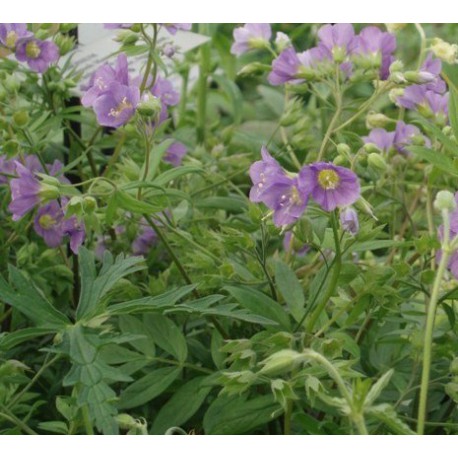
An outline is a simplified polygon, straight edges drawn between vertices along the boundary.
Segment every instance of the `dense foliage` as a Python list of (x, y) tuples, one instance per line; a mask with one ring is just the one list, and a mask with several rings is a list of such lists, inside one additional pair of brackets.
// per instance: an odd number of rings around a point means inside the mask
[[(458, 429), (458, 207), (458, 155), (458, 45), (452, 44), (457, 25), (367, 24), (104, 24), (116, 40), (117, 52), (88, 73), (78, 61), (78, 24), (0, 24), (0, 432), (6, 434), (455, 434)], [(183, 53), (179, 43), (196, 43)]]

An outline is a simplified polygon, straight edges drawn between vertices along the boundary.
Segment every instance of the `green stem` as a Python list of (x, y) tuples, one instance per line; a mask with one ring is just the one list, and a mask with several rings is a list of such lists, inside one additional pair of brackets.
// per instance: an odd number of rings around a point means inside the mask
[[(154, 29), (153, 40), (149, 37), (144, 28), (143, 24), (141, 24), (141, 29), (142, 35), (145, 41), (149, 46), (148, 57), (145, 70), (141, 84), (140, 89), (140, 93), (142, 94), (146, 87), (151, 71), (154, 61), (154, 56), (153, 52), (155, 48), (156, 44), (157, 36), (157, 26), (158, 25), (154, 24)], [(154, 80), (153, 83), (154, 85)]]
[[(207, 93), (207, 82), (210, 66), (210, 48), (208, 44), (206, 44), (200, 47), (200, 63), (198, 85), (197, 114), (197, 141), (202, 144), (205, 140), (206, 124), (206, 115)], [(200, 24), (199, 28), (199, 32), (206, 35), (208, 32), (207, 24)]]
[(14, 424), (20, 428), (26, 433), (30, 435), (37, 435), (37, 433), (21, 420), (15, 416), (12, 412), (8, 411), (5, 407), (0, 407), (7, 413), (1, 413), (0, 411), (0, 417), (4, 418)]
[(286, 402), (286, 408), (284, 416), (284, 435), (290, 435), (291, 433), (291, 419), (293, 407), (293, 402), (290, 398)]
[(316, 323), (327, 304), (329, 299), (333, 294), (335, 290), (340, 274), (342, 262), (341, 255), (342, 255), (341, 250), (337, 224), (337, 216), (335, 211), (331, 217), (331, 223), (333, 231), (335, 246), (335, 263), (334, 261), (332, 276), (329, 282), (328, 287), (320, 304), (316, 308), (311, 315), (310, 319), (307, 324), (306, 329), (308, 333), (311, 333)]
[(448, 210), (443, 210), (443, 218), (444, 226), (442, 248), (442, 256), (437, 271), (427, 312), (425, 333), (424, 336), (422, 374), (421, 378), (419, 402), (417, 432), (419, 435), (423, 435), (425, 426), (428, 391), (430, 377), (431, 359), (435, 318), (441, 284), (445, 271), (447, 267), (451, 249), (449, 242), (450, 223)]
[[(151, 145), (151, 139), (147, 131), (147, 127), (145, 125), (144, 127), (144, 131), (145, 151), (145, 159), (143, 175), (142, 176), (141, 181), (144, 182), (146, 181), (148, 177), (150, 161)], [(139, 187), (137, 193), (137, 199), (140, 200), (142, 196), (142, 187)]]
[(420, 49), (417, 66), (417, 71), (420, 70), (422, 64), (426, 49), (426, 36), (423, 28), (420, 23), (415, 23), (415, 26), (420, 36)]
[(90, 419), (88, 406), (87, 405), (83, 405), (81, 409), (82, 413), (83, 421), (87, 435), (94, 435), (94, 431), (91, 420)]

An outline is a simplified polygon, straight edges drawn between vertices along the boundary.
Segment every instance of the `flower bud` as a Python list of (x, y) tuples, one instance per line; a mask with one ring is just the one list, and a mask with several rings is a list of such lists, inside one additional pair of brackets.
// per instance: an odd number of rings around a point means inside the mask
[(398, 98), (404, 95), (404, 89), (400, 88), (393, 88), (389, 93), (389, 98), (392, 103), (396, 104)]
[(275, 47), (279, 54), (280, 53), (287, 48), (291, 46), (291, 41), (290, 39), (285, 33), (281, 32), (277, 32), (275, 40)]
[(95, 198), (91, 196), (85, 196), (82, 203), (84, 211), (87, 213), (92, 213), (97, 207), (97, 202)]
[(404, 75), (403, 73), (399, 72), (392, 72), (389, 77), (389, 81), (393, 82), (397, 84), (403, 84), (407, 82), (407, 80)]
[(440, 59), (444, 62), (452, 65), (458, 62), (458, 44), (451, 44), (439, 38), (434, 38), (431, 47), (431, 49), (435, 56)]
[(401, 72), (404, 70), (404, 66), (403, 62), (399, 60), (396, 60), (392, 62), (389, 68), (389, 72), (392, 73), (397, 72)]
[(19, 90), (20, 86), (20, 82), (16, 77), (12, 75), (8, 75), (3, 82), (3, 84), (5, 88), (8, 92), (16, 92)]
[(342, 155), (338, 155), (334, 158), (333, 163), (334, 164), (339, 166), (343, 166), (346, 165), (348, 161), (346, 157), (347, 156)]
[(429, 83), (434, 81), (436, 77), (436, 76), (429, 72), (425, 71), (408, 71), (404, 73), (405, 80), (406, 79), (409, 83), (422, 84)]
[(454, 196), (451, 192), (446, 190), (443, 190), (438, 192), (434, 201), (434, 207), (438, 210), (443, 211), (441, 210), (446, 210), (450, 212), (454, 211), (456, 207), (456, 202)]
[(59, 52), (62, 56), (68, 53), (74, 49), (75, 43), (74, 38), (68, 35), (61, 34), (57, 34), (54, 40), (59, 49)]
[(118, 32), (117, 36), (115, 37), (115, 41), (122, 42), (124, 46), (125, 45), (131, 45), (135, 44), (138, 40), (140, 36), (136, 33), (130, 30), (123, 30)]
[(366, 126), (368, 129), (381, 128), (385, 127), (385, 126), (391, 122), (391, 120), (385, 115), (381, 113), (378, 113), (374, 111), (371, 111), (367, 114), (366, 119)]
[(244, 66), (237, 74), (237, 76), (245, 77), (246, 76), (258, 75), (270, 70), (271, 68), (270, 66), (258, 62), (254, 62)]
[(349, 145), (348, 145), (344, 143), (339, 143), (336, 148), (338, 153), (346, 157), (349, 157), (351, 153), (351, 149), (350, 149)]
[(60, 192), (58, 187), (41, 181), (40, 185), (40, 189), (38, 193), (40, 197), (43, 201), (47, 201), (56, 199), (60, 196)]
[(153, 117), (159, 113), (160, 113), (162, 107), (161, 100), (157, 97), (156, 97), (149, 93), (147, 93), (142, 96), (142, 100), (140, 102), (137, 106), (137, 110), (140, 115), (148, 117)]
[(387, 27), (388, 32), (393, 33), (398, 32), (398, 31), (403, 29), (407, 24), (408, 23), (385, 23), (386, 29)]
[(378, 170), (383, 171), (387, 170), (387, 165), (385, 159), (380, 154), (373, 152), (368, 155), (368, 164), (374, 168)]
[(16, 112), (13, 115), (13, 123), (19, 127), (23, 127), (27, 125), (30, 119), (27, 111), (23, 110)]
[(359, 230), (359, 222), (357, 213), (353, 207), (347, 207), (342, 209), (340, 213), (340, 219), (341, 225), (343, 230), (350, 233), (353, 236), (357, 234)]
[(169, 58), (172, 58), (175, 54), (177, 50), (176, 46), (170, 43), (166, 43), (163, 47), (162, 50), (162, 54)]
[(373, 143), (367, 143), (363, 145), (363, 150), (368, 153), (376, 153), (380, 154), (381, 152), (381, 150)]
[(261, 362), (263, 366), (259, 373), (266, 375), (271, 375), (282, 372), (288, 371), (295, 367), (303, 358), (301, 354), (293, 350), (285, 349), (286, 350), (281, 350), (273, 354)]

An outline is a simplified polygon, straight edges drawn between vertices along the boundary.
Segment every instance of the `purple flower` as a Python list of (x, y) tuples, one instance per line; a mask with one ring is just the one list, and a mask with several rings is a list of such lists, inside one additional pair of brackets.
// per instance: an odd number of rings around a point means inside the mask
[(326, 211), (332, 211), (337, 207), (347, 206), (353, 204), (360, 196), (360, 187), (358, 178), (354, 172), (349, 169), (335, 165), (331, 163), (318, 162), (302, 168), (299, 174), (300, 179), (304, 182), (305, 186), (309, 189), (314, 200)]
[(396, 48), (396, 36), (390, 33), (381, 31), (380, 29), (374, 26), (368, 26), (361, 30), (360, 34), (356, 38), (354, 44), (353, 54), (362, 65), (367, 64), (372, 67), (380, 67), (380, 77), (385, 80), (389, 75), (389, 68), (394, 59), (392, 54), (393, 54)]
[(442, 68), (442, 64), (440, 59), (435, 59), (432, 53), (428, 53), (428, 54), (420, 69), (420, 76), (428, 80), (426, 85), (426, 89), (433, 92), (443, 94), (446, 90), (446, 85), (440, 76)]
[(62, 224), (62, 228), (63, 234), (70, 237), (70, 248), (74, 254), (78, 254), (79, 248), (83, 243), (86, 235), (84, 222), (78, 220), (76, 216), (74, 215), (68, 219), (64, 220)]
[(328, 24), (321, 27), (318, 32), (319, 43), (329, 50), (332, 54), (335, 60), (341, 63), (345, 58), (353, 49), (355, 42), (355, 33), (352, 24), (341, 23), (332, 25)]
[(158, 238), (156, 233), (149, 225), (148, 227), (146, 220), (140, 220), (139, 230), (139, 234), (133, 242), (131, 247), (133, 255), (146, 255), (149, 251), (151, 247), (157, 243)]
[(341, 225), (343, 230), (348, 232), (353, 236), (357, 234), (359, 230), (359, 222), (357, 213), (353, 207), (347, 207), (340, 211), (340, 219)]
[(11, 179), (10, 184), (12, 200), (8, 208), (13, 215), (12, 219), (16, 221), (23, 217), (27, 213), (40, 203), (40, 197), (41, 185), (39, 181), (31, 171), (25, 167), (18, 161), (14, 161), (18, 178)]
[(420, 136), (421, 134), (420, 130), (415, 126), (406, 124), (402, 121), (398, 121), (395, 132), (393, 144), (397, 151), (403, 154), (410, 154), (406, 147), (412, 143), (413, 137)]
[(0, 24), (0, 43), (4, 46), (10, 49), (14, 49), (16, 46), (18, 40), (22, 38), (31, 37), (32, 33), (27, 30), (27, 24), (23, 23), (13, 23), (9, 24)]
[(134, 86), (129, 87), (116, 82), (112, 82), (108, 86), (107, 90), (94, 101), (93, 107), (96, 114), (98, 123), (102, 126), (113, 127), (120, 127), (128, 122), (134, 114), (137, 105), (140, 99), (139, 89)]
[(253, 183), (253, 187), (251, 188), (249, 197), (252, 202), (263, 202), (263, 195), (275, 178), (279, 176), (284, 176), (285, 174), (279, 163), (270, 155), (266, 147), (264, 145), (261, 150), (262, 160), (252, 164), (249, 171), (250, 177)]
[(287, 83), (296, 84), (302, 83), (307, 79), (311, 78), (317, 74), (320, 62), (330, 60), (331, 56), (326, 48), (322, 47), (316, 47), (299, 54), (295, 52), (294, 48), (290, 47), (282, 51), (278, 57), (272, 63), (272, 70), (268, 77), (268, 81), (273, 85), (279, 85)]
[[(450, 214), (450, 224), (449, 241), (453, 240), (458, 234), (458, 207)], [(458, 251), (455, 251), (450, 257), (448, 263), (448, 268), (456, 279), (458, 279)], [(438, 235), (441, 242), (443, 241), (444, 229), (443, 225), (439, 226)], [(442, 256), (442, 250), (438, 250), (436, 257), (436, 262), (439, 263)], [(458, 205), (458, 191), (455, 196), (455, 201)]]
[(40, 73), (44, 73), (52, 64), (56, 63), (59, 58), (59, 48), (54, 42), (48, 41), (44, 41), (31, 37), (25, 37), (27, 38), (22, 38), (17, 41), (16, 50), (15, 54), (18, 61), (26, 62), (33, 71)]
[(293, 252), (298, 256), (304, 256), (310, 249), (310, 247), (306, 244), (302, 245), (301, 247), (297, 247), (295, 243), (296, 240), (294, 235), (292, 231), (286, 231), (284, 234), (283, 243), (283, 247), (286, 252)]
[(392, 148), (395, 136), (395, 132), (388, 132), (382, 128), (374, 128), (369, 134), (369, 135), (363, 138), (364, 144), (373, 144), (382, 151), (386, 153)]
[(179, 29), (180, 30), (189, 31), (192, 27), (192, 23), (161, 23), (158, 25), (163, 25), (170, 34), (175, 35)]
[(234, 42), (231, 47), (231, 53), (235, 55), (239, 56), (250, 50), (261, 48), (267, 45), (272, 35), (270, 24), (262, 23), (249, 23), (241, 27), (235, 28), (233, 32)]
[(34, 228), (37, 234), (41, 236), (49, 247), (54, 248), (58, 247), (61, 243), (64, 235), (62, 227), (62, 221), (64, 217), (62, 209), (57, 201), (52, 201), (38, 209), (34, 222)]
[(110, 83), (115, 82), (127, 86), (129, 85), (129, 78), (127, 56), (123, 53), (118, 55), (115, 67), (108, 64), (104, 64), (93, 73), (88, 84), (85, 88), (86, 91), (81, 100), (82, 105), (86, 107), (92, 106), (97, 98), (98, 97), (108, 91)]
[(104, 28), (107, 29), (113, 30), (114, 29), (127, 29), (133, 26), (135, 24), (131, 23), (104, 23)]
[(159, 116), (158, 120), (158, 124), (160, 124), (166, 120), (168, 116), (168, 107), (177, 105), (180, 99), (180, 95), (174, 88), (171, 82), (165, 78), (157, 77), (154, 85), (151, 89), (151, 92), (153, 95), (161, 100), (162, 107)]
[(176, 167), (180, 165), (184, 156), (187, 152), (187, 148), (183, 143), (179, 142), (174, 142), (169, 146), (163, 160), (169, 163)]
[(0, 156), (0, 184), (4, 184), (8, 183), (8, 175), (14, 175), (16, 168), (16, 166), (13, 160), (9, 160), (4, 156)]

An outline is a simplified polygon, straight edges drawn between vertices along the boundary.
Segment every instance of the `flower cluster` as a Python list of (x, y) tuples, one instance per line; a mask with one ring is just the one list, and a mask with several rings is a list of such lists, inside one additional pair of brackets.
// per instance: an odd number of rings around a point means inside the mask
[(330, 212), (339, 207), (345, 207), (354, 203), (360, 196), (360, 187), (358, 178), (354, 172), (349, 169), (335, 165), (331, 163), (319, 162), (304, 166), (295, 177), (284, 170), (280, 165), (269, 153), (264, 146), (261, 151), (262, 160), (254, 163), (250, 168), (250, 176), (253, 183), (250, 193), (250, 201), (255, 202), (262, 202), (273, 211), (273, 221), (276, 226), (282, 226), (295, 223), (305, 211), (310, 197), (326, 211)]
[(268, 78), (269, 82), (273, 85), (279, 85), (287, 83), (296, 84), (319, 79), (328, 76), (335, 77), (336, 65), (338, 65), (342, 76), (348, 78), (352, 76), (355, 66), (362, 71), (378, 71), (380, 79), (387, 79), (389, 75), (389, 68), (394, 59), (393, 54), (396, 48), (396, 40), (393, 34), (385, 32), (374, 26), (365, 27), (357, 36), (352, 25), (344, 23), (332, 25), (328, 24), (321, 27), (318, 32), (318, 41), (317, 46), (298, 54), (291, 44), (287, 45), (273, 62), (271, 71)]
[(31, 32), (27, 30), (27, 24), (23, 23), (11, 23), (9, 24), (0, 24), (0, 45), (5, 48), (10, 52), (14, 52), (15, 56), (18, 61), (27, 63), (30, 69), (38, 73), (44, 73), (53, 64), (57, 62), (60, 56), (58, 47), (53, 41), (41, 40), (35, 37)]
[(434, 59), (432, 53), (429, 53), (422, 65), (419, 74), (422, 78), (419, 84), (414, 84), (407, 87), (399, 94), (395, 94), (395, 101), (398, 106), (417, 111), (427, 117), (435, 119), (438, 124), (445, 125), (448, 119), (448, 94), (446, 85), (440, 75), (442, 65), (440, 59)]
[(11, 193), (11, 201), (8, 207), (14, 221), (19, 220), (38, 206), (33, 226), (37, 234), (41, 236), (49, 247), (55, 248), (62, 244), (64, 237), (68, 237), (72, 252), (77, 253), (85, 237), (85, 230), (84, 223), (78, 220), (75, 215), (66, 218), (66, 206), (68, 202), (65, 197), (60, 198), (59, 183), (68, 184), (69, 182), (61, 172), (62, 164), (58, 161), (48, 165), (47, 169), (50, 175), (44, 175), (44, 170), (36, 156), (25, 156), (23, 164), (17, 160), (6, 160), (2, 158), (0, 165), (0, 175), (2, 179), (1, 183), (9, 182)]
[(382, 128), (378, 128), (372, 129), (368, 136), (363, 137), (364, 145), (371, 145), (376, 147), (377, 149), (386, 154), (392, 150), (405, 155), (409, 154), (407, 147), (408, 146), (413, 143), (422, 144), (429, 144), (429, 139), (423, 136), (420, 131), (416, 126), (404, 123), (403, 121), (398, 121), (396, 125), (395, 131), (389, 132)]
[(140, 92), (138, 86), (132, 83), (129, 74), (126, 54), (122, 53), (118, 55), (116, 63), (114, 67), (109, 64), (104, 64), (95, 71), (91, 77), (88, 84), (85, 88), (86, 91), (81, 100), (82, 105), (86, 107), (93, 106), (99, 125), (110, 127), (120, 127), (128, 122), (135, 112), (136, 107), (140, 99)]

